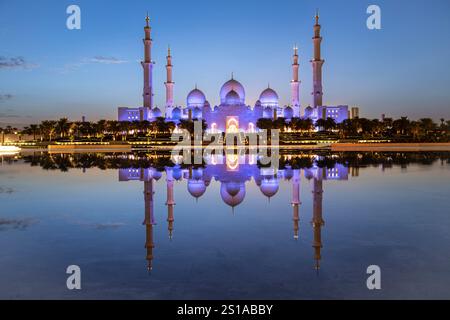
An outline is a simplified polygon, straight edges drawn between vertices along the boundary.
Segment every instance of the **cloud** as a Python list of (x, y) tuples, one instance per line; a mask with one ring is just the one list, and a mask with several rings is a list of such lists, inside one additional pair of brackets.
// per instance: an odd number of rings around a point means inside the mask
[(0, 94), (0, 102), (10, 100), (14, 97), (13, 96), (12, 94)]
[(12, 114), (3, 112), (0, 112), (0, 118), (33, 118), (29, 115), (26, 115), (24, 116), (16, 114)]
[(91, 226), (98, 230), (115, 229), (117, 229), (125, 225), (124, 223), (99, 223), (95, 224), (92, 224)]
[(0, 187), (0, 194), (4, 194), (3, 193), (7, 194), (11, 194), (15, 191), (11, 188)]
[(27, 218), (21, 219), (6, 219), (0, 218), (0, 231), (11, 230), (24, 230), (33, 225), (37, 223), (37, 221), (32, 219)]
[(9, 58), (4, 56), (0, 56), (0, 69), (31, 69), (37, 67), (37, 65), (29, 63), (22, 57), (11, 57)]
[(115, 57), (96, 56), (88, 61), (92, 62), (91, 63), (111, 64), (121, 64), (126, 63), (129, 61), (119, 59)]
[(127, 63), (129, 62), (127, 60), (123, 60), (115, 57), (99, 56), (94, 56), (96, 57), (82, 59), (80, 62), (74, 63), (66, 64), (61, 70), (62, 73), (66, 73), (77, 70), (78, 69), (84, 66), (92, 64), (100, 64), (115, 65)]

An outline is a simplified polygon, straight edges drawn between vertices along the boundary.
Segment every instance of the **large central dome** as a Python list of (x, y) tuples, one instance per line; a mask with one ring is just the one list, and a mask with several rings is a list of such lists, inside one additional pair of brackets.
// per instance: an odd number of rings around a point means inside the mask
[(221, 87), (220, 94), (221, 104), (225, 104), (227, 99), (227, 95), (232, 91), (236, 92), (239, 97), (239, 102), (243, 104), (245, 103), (245, 92), (244, 88), (241, 83), (234, 79), (232, 79), (228, 81)]

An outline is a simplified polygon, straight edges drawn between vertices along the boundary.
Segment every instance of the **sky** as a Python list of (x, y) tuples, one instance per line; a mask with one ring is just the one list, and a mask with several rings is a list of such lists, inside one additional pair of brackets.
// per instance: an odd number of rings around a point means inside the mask
[[(324, 104), (358, 106), (362, 117), (378, 118), (383, 114), (392, 117), (407, 116), (412, 119), (426, 117), (450, 119), (450, 62), (450, 20), (448, 16), (450, 4), (449, 0), (370, 0), (280, 0), (276, 1), (254, 0), (174, 0), (170, 1), (156, 0), (113, 1), (99, 0), (42, 0), (38, 1), (0, 0), (0, 126), (11, 124), (23, 125), (63, 117), (79, 121), (83, 115), (87, 120), (116, 119), (118, 106), (136, 107), (142, 105), (142, 69), (139, 63), (143, 54), (142, 38), (146, 12), (150, 15), (153, 41), (152, 58), (155, 62), (154, 73), (154, 103), (163, 108), (165, 99), (165, 58), (169, 44), (172, 50), (175, 87), (175, 103), (185, 106), (187, 93), (198, 85), (212, 105), (218, 104), (220, 87), (233, 74), (246, 88), (246, 104), (253, 105), (268, 84), (277, 91), (282, 105), (289, 103), (293, 44), (298, 44), (300, 57), (301, 102), (303, 108), (312, 103), (312, 69), (310, 61), (312, 54), (312, 39), (315, 9), (319, 8), (322, 33)], [(381, 9), (382, 30), (369, 30), (366, 25), (367, 7), (376, 3)], [(81, 7), (81, 30), (68, 30), (66, 8), (73, 3)]]

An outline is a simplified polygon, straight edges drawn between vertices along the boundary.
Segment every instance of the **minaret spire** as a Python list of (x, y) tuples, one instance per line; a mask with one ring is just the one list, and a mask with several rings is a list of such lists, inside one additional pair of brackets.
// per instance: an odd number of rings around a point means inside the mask
[(323, 89), (322, 88), (322, 67), (325, 61), (321, 57), (321, 46), (322, 38), (320, 34), (321, 28), (319, 21), (319, 14), (318, 9), (316, 12), (314, 30), (313, 45), (314, 43), (314, 53), (313, 58), (311, 61), (313, 69), (313, 106), (317, 115), (317, 107), (322, 106)]
[(322, 204), (323, 194), (322, 177), (314, 177), (313, 182), (313, 217), (312, 221), (313, 231), (313, 242), (315, 265), (315, 269), (320, 270), (321, 250), (323, 246), (322, 244), (321, 231), (324, 224), (324, 221), (322, 217)]
[(298, 48), (296, 44), (294, 47), (293, 63), (292, 66), (293, 77), (291, 81), (291, 103), (293, 110), (293, 116), (296, 117), (300, 117), (300, 93), (299, 88), (300, 90), (299, 71), (299, 63)]
[(166, 169), (167, 187), (167, 199), (166, 203), (168, 210), (167, 220), (168, 224), (169, 239), (172, 239), (173, 235), (174, 213), (174, 207), (175, 203), (174, 198), (174, 182), (173, 173), (172, 169)]
[(174, 84), (172, 76), (172, 68), (173, 70), (171, 51), (170, 46), (168, 46), (168, 51), (166, 59), (167, 59), (166, 68), (166, 80), (165, 84), (166, 90), (166, 117), (168, 118), (172, 118), (172, 113), (174, 106), (174, 96), (173, 92)]
[(299, 208), (301, 203), (300, 200), (300, 181), (301, 169), (295, 169), (294, 172), (292, 180), (292, 202), (291, 202), (293, 209), (294, 234), (294, 239), (298, 241), (299, 235), (299, 223), (300, 219), (299, 214)]
[(144, 47), (144, 59), (141, 63), (144, 71), (143, 75), (144, 77), (143, 100), (143, 105), (145, 109), (144, 113), (141, 116), (141, 120), (147, 120), (153, 108), (153, 88), (152, 75), (153, 63), (151, 59), (151, 49), (152, 43), (151, 34), (150, 19), (147, 12), (146, 21), (146, 25), (144, 28), (145, 34), (145, 38), (143, 39)]
[(153, 250), (155, 246), (153, 239), (153, 227), (155, 223), (154, 218), (154, 214), (153, 209), (154, 211), (153, 194), (154, 194), (153, 187), (153, 177), (149, 180), (144, 182), (144, 188), (145, 210), (145, 217), (144, 224), (146, 228), (146, 240), (145, 247), (147, 252), (146, 255), (146, 259), (148, 263), (148, 270), (151, 271), (153, 266)]

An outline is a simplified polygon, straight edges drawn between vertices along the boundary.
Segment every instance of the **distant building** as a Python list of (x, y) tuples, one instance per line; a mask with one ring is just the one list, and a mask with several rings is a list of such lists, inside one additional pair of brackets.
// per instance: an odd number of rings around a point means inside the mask
[(173, 65), (170, 47), (168, 50), (166, 68), (166, 97), (165, 112), (154, 106), (153, 101), (153, 85), (152, 78), (153, 63), (151, 59), (151, 50), (152, 42), (150, 34), (151, 30), (148, 15), (146, 19), (144, 46), (144, 60), (141, 62), (144, 72), (143, 106), (132, 108), (122, 107), (118, 108), (118, 121), (152, 121), (159, 117), (163, 117), (168, 121), (178, 123), (182, 119), (204, 119), (207, 124), (207, 131), (212, 132), (252, 132), (257, 130), (256, 125), (257, 120), (263, 118), (274, 119), (282, 117), (289, 121), (293, 118), (309, 118), (315, 122), (319, 119), (333, 118), (338, 124), (349, 117), (348, 105), (326, 106), (322, 104), (323, 93), (322, 82), (322, 67), (325, 61), (321, 57), (321, 46), (322, 38), (320, 33), (321, 27), (319, 23), (319, 17), (317, 12), (315, 19), (313, 43), (314, 47), (314, 53), (311, 61), (313, 70), (313, 105), (306, 108), (303, 115), (301, 115), (299, 69), (299, 61), (298, 48), (294, 46), (291, 87), (291, 104), (286, 106), (280, 106), (278, 93), (269, 86), (263, 90), (253, 107), (246, 104), (245, 90), (242, 84), (233, 77), (223, 85), (220, 91), (220, 105), (212, 107), (207, 100), (205, 95), (197, 86), (187, 95), (186, 106), (175, 106), (174, 101), (174, 84), (172, 74)]
[(351, 110), (350, 118), (352, 119), (359, 118), (360, 116), (359, 111), (359, 107), (352, 107)]

